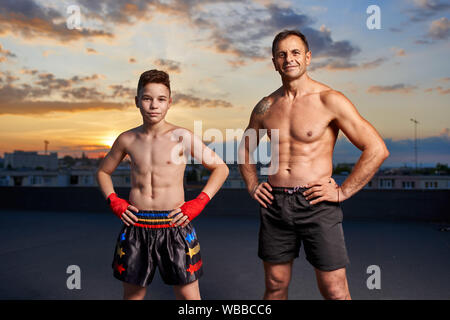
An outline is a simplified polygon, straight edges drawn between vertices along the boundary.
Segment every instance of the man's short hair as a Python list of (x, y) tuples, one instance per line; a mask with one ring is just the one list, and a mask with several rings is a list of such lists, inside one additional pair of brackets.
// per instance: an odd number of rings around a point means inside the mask
[(272, 53), (273, 57), (275, 57), (275, 53), (279, 42), (284, 39), (291, 35), (298, 36), (303, 42), (304, 43), (307, 50), (305, 51), (308, 52), (309, 50), (309, 45), (307, 40), (304, 34), (297, 30), (283, 30), (282, 32), (278, 33), (275, 37), (273, 41), (272, 48)]
[(160, 83), (166, 86), (169, 90), (169, 97), (171, 93), (169, 76), (166, 72), (154, 69), (143, 72), (140, 77), (137, 88), (137, 96), (139, 96), (139, 94), (140, 90), (144, 88), (148, 83)]

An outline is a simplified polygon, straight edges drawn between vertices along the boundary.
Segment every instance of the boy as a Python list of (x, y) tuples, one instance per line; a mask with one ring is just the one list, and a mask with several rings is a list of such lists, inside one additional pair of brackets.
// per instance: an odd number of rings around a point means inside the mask
[[(155, 70), (149, 70), (140, 75), (135, 103), (143, 118), (143, 124), (119, 135), (97, 171), (97, 182), (113, 213), (122, 220), (124, 224), (118, 238), (113, 261), (114, 277), (124, 282), (124, 299), (143, 299), (157, 266), (165, 283), (174, 286), (176, 299), (200, 299), (198, 279), (203, 273), (199, 242), (191, 222), (202, 210), (223, 184), (228, 175), (228, 168), (221, 158), (203, 144), (203, 142), (190, 131), (166, 122), (165, 116), (172, 103), (169, 77), (166, 72)], [(188, 154), (200, 161), (211, 173), (210, 178), (197, 198), (184, 203), (183, 177)], [(131, 188), (128, 201), (118, 197), (113, 188), (111, 174), (127, 154), (131, 159)]]

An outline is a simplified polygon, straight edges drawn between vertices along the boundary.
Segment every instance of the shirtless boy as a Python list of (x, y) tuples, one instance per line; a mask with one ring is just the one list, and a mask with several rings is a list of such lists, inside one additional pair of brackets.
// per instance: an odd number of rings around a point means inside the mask
[[(319, 289), (325, 299), (350, 299), (345, 267), (349, 263), (342, 226), (343, 215), (339, 203), (351, 197), (368, 183), (389, 153), (382, 139), (373, 126), (362, 117), (351, 102), (341, 93), (310, 78), (307, 73), (307, 67), (311, 61), (311, 53), (305, 36), (296, 30), (285, 30), (276, 36), (272, 44), (273, 65), (281, 77), (282, 86), (259, 102), (253, 110), (247, 130), (267, 129), (269, 138), (272, 130), (277, 129), (279, 136), (278, 171), (268, 176), (268, 182), (259, 182), (252, 156), (256, 145), (242, 140), (239, 157), (246, 160), (239, 167), (249, 193), (260, 205), (260, 225), (258, 254), (264, 264), (266, 289), (264, 299), (287, 299), (293, 261), (298, 256), (302, 242), (308, 260), (314, 268)], [(332, 154), (340, 129), (362, 153), (353, 170), (340, 187), (332, 179)]]
[[(143, 124), (120, 134), (99, 167), (96, 177), (100, 188), (115, 215), (123, 221), (123, 227), (119, 234), (112, 264), (114, 277), (123, 281), (124, 299), (144, 299), (147, 287), (152, 280), (157, 267), (164, 282), (173, 286), (176, 299), (200, 299), (198, 280), (203, 272), (199, 241), (191, 222), (204, 208), (210, 199), (218, 192), (228, 175), (228, 168), (224, 162), (196, 136), (190, 131), (167, 122), (165, 116), (172, 103), (169, 77), (166, 72), (155, 70), (149, 70), (140, 75), (135, 103), (142, 116)], [(188, 155), (201, 162), (211, 173), (210, 178), (196, 199), (184, 202), (183, 176)], [(131, 161), (131, 189), (128, 200), (119, 198), (114, 190), (111, 175), (127, 154)]]

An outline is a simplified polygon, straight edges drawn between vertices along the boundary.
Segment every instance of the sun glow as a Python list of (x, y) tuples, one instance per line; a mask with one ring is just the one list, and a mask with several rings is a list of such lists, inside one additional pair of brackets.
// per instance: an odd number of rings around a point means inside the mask
[(116, 138), (114, 137), (105, 137), (107, 138), (103, 139), (101, 143), (111, 148)]

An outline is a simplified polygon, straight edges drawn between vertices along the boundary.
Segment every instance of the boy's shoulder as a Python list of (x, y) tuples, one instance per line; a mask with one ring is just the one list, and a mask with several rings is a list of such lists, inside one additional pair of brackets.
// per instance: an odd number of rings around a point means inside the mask
[(136, 135), (138, 132), (142, 127), (143, 126), (137, 126), (139, 127), (135, 127), (125, 131), (120, 134), (120, 136), (126, 136), (124, 137)]
[(138, 133), (142, 126), (137, 126), (139, 127), (132, 128), (121, 133), (116, 139), (124, 143), (130, 142), (134, 140), (135, 140), (136, 137)]
[(190, 130), (186, 128), (172, 124), (168, 124), (170, 125), (168, 128), (167, 133), (171, 134), (173, 136), (180, 137), (191, 137), (193, 134), (194, 133)]

